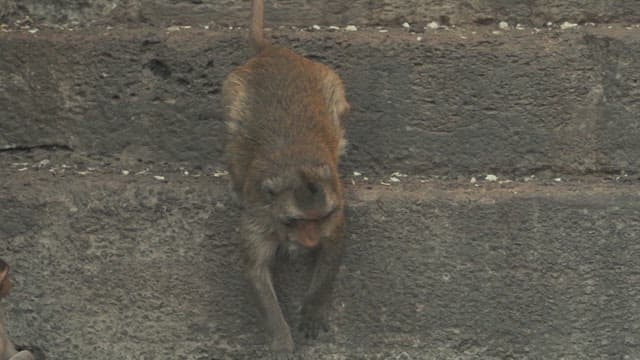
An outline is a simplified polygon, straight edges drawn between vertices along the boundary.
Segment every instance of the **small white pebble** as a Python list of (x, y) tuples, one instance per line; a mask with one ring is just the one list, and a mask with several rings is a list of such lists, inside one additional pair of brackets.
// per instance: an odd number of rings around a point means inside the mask
[(557, 182), (562, 182), (562, 178), (554, 178), (554, 181)]
[(330, 30), (337, 30), (341, 29), (337, 26), (332, 26), (334, 25), (330, 26), (327, 28)]
[(358, 30), (356, 26), (354, 25), (347, 25), (345, 28), (346, 31), (356, 31)]
[(127, 176), (131, 173), (130, 172), (129, 170), (123, 170), (121, 171), (122, 175)]
[(354, 171), (353, 174), (353, 176), (358, 177), (362, 175), (363, 174), (357, 171)]
[(210, 26), (208, 25), (204, 25), (204, 29), (207, 30), (209, 30)]
[(179, 31), (180, 30), (180, 26), (172, 25), (174, 26), (169, 26), (166, 30), (166, 31), (171, 32)]
[(475, 184), (477, 180), (475, 179), (477, 178), (473, 177), (470, 179), (470, 183), (473, 184)]
[(16, 171), (20, 171), (20, 172), (28, 170), (28, 168), (26, 167), (22, 168), (21, 168)]
[(427, 28), (432, 29), (438, 29), (439, 27), (439, 26), (438, 22), (432, 21), (434, 22), (431, 22), (427, 24)]
[(516, 29), (519, 30), (524, 30), (525, 28), (523, 25), (518, 23), (516, 26)]
[(189, 175), (189, 172), (185, 170), (183, 173), (186, 177), (187, 176)]
[(399, 181), (401, 180), (396, 177), (390, 177), (390, 182), (395, 182), (393, 183), (401, 182)]
[(554, 24), (552, 22), (548, 22), (545, 24), (547, 27), (550, 27)]
[(498, 180), (498, 177), (492, 174), (488, 174), (487, 176), (486, 174), (485, 180), (487, 181), (494, 182)]
[(382, 181), (379, 183), (386, 186), (390, 186), (392, 184), (387, 183), (383, 181)]
[(313, 24), (312, 29), (317, 30), (321, 30), (321, 27), (318, 25), (314, 25)]
[(165, 177), (163, 176), (155, 175), (154, 178), (155, 179), (159, 181), (164, 181), (165, 179)]
[(213, 176), (216, 177), (220, 177), (228, 175), (228, 172), (225, 170), (221, 170), (223, 171), (218, 171), (214, 172)]
[(496, 30), (492, 31), (492, 34), (497, 35), (503, 34), (502, 33), (502, 31)]
[(40, 30), (36, 28), (33, 29), (30, 29), (28, 32), (32, 34), (34, 34), (38, 32)]
[(385, 29), (380, 29), (379, 32), (382, 33), (388, 33), (389, 30)]
[(77, 174), (82, 175), (83, 175), (83, 176), (88, 174), (88, 172), (86, 171), (78, 171)]
[(578, 24), (574, 23), (570, 23), (565, 21), (565, 22), (560, 25), (560, 28), (563, 30), (573, 28), (578, 26)]
[(364, 181), (368, 181), (369, 180), (368, 177), (363, 177), (363, 178)]
[(421, 40), (422, 42), (422, 37), (420, 36), (419, 36), (415, 39), (420, 42)]
[(406, 29), (410, 29), (411, 26), (410, 25), (408, 22), (404, 22), (402, 25), (402, 27)]
[(614, 27), (610, 25), (606, 28), (611, 29)]
[(500, 23), (499, 21), (499, 28), (504, 30), (509, 28), (509, 24), (505, 21), (501, 21)]
[(409, 176), (400, 172), (395, 172), (391, 174), (391, 176), (400, 177), (405, 177)]

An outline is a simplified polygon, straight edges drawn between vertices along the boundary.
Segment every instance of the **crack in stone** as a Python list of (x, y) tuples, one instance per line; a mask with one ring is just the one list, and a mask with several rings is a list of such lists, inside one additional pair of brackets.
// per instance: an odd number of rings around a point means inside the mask
[(0, 146), (0, 152), (29, 152), (33, 150), (38, 150), (38, 149), (42, 150), (51, 151), (75, 151), (71, 147), (65, 144), (50, 144), (28, 145), (15, 145), (9, 144), (11, 145), (6, 145)]

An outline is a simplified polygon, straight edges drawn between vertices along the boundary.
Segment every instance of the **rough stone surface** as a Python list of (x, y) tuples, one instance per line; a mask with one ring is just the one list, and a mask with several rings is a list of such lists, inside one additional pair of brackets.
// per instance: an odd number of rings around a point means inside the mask
[[(389, 187), (361, 183), (348, 186), (348, 252), (336, 286), (330, 332), (316, 341), (304, 341), (296, 334), (299, 355), (305, 359), (444, 359), (637, 358), (640, 328), (637, 282), (640, 265), (640, 193), (637, 181), (626, 184), (599, 180), (594, 182), (478, 184), (432, 181), (425, 183), (404, 176), (402, 184)], [(192, 172), (188, 175), (159, 168), (135, 176), (142, 168), (131, 169), (131, 175), (121, 175), (122, 164), (80, 165), (69, 159), (42, 164), (39, 159), (16, 158), (2, 162), (0, 192), (0, 254), (13, 265), (16, 285), (8, 303), (9, 329), (19, 344), (40, 349), (50, 359), (259, 359), (264, 344), (238, 263), (237, 210), (229, 201), (226, 178)], [(303, 256), (277, 268), (277, 281), (287, 317), (294, 327), (297, 322), (296, 310), (310, 274), (304, 268), (309, 259)], [(156, 181), (153, 175), (163, 175), (167, 181)]]
[[(276, 41), (335, 68), (344, 79), (354, 111), (347, 124), (350, 146), (347, 166), (379, 175), (399, 170), (416, 174), (531, 173), (546, 170), (562, 173), (603, 173), (636, 172), (640, 165), (640, 129), (637, 124), (640, 107), (640, 28), (616, 28), (600, 28), (534, 33), (514, 30), (498, 36), (483, 28), (435, 32), (422, 42), (403, 32), (288, 32), (271, 34)], [(244, 31), (217, 32), (194, 28), (170, 32), (154, 28), (42, 32), (31, 34), (24, 32), (0, 33), (0, 149), (61, 146), (92, 154), (108, 155), (128, 160), (180, 161), (201, 165), (221, 165), (224, 134), (220, 108), (220, 83), (227, 73), (245, 60)]]
[[(634, 0), (478, 0), (456, 0), (452, 1), (434, 0), (355, 0), (351, 1), (331, 0), (266, 0), (266, 17), (269, 24), (309, 26), (313, 24), (334, 25), (399, 25), (405, 22), (424, 25), (433, 20), (446, 24), (496, 24), (502, 20), (517, 23), (541, 26), (549, 21), (554, 22), (570, 21), (578, 23), (589, 22), (640, 22), (640, 3)], [(84, 24), (96, 22), (147, 22), (157, 24), (195, 22), (211, 22), (226, 25), (244, 25), (249, 11), (249, 3), (245, 0), (220, 1), (216, 0), (87, 0), (83, 1), (69, 0), (0, 0), (0, 17), (13, 18), (28, 15), (36, 20), (56, 24), (77, 23)]]
[[(427, 1), (373, 0), (337, 1), (267, 0), (267, 36), (333, 68), (343, 77), (354, 112), (347, 123), (350, 146), (342, 169), (348, 192), (348, 253), (336, 285), (330, 332), (311, 342), (294, 335), (300, 359), (466, 359), (640, 359), (639, 279), (640, 259), (640, 126), (640, 26), (640, 1), (485, 0)], [(238, 265), (237, 209), (230, 202), (222, 152), (224, 133), (220, 108), (220, 83), (227, 73), (246, 59), (245, 29), (249, 1), (179, 0), (0, 0), (0, 256), (12, 264), (16, 285), (10, 298), (0, 304), (0, 318), (6, 309), (9, 332), (17, 343), (51, 359), (262, 359), (265, 342)], [(309, 277), (308, 258), (302, 255), (276, 267), (276, 281), (286, 315), (294, 329), (299, 320), (296, 312)], [(580, 26), (560, 31), (558, 25), (566, 21)], [(447, 27), (422, 31), (431, 21)], [(358, 31), (343, 32), (346, 24), (357, 25)], [(500, 20), (512, 25), (498, 32)], [(537, 29), (550, 20), (554, 27)], [(326, 25), (342, 27), (330, 32)]]

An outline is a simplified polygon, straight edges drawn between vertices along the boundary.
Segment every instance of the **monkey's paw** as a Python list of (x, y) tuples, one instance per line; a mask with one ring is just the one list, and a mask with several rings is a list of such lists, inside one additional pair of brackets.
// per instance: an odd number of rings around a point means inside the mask
[(328, 325), (324, 319), (320, 317), (315, 316), (303, 315), (299, 328), (303, 335), (308, 339), (313, 339), (317, 338), (320, 332), (328, 332)]
[(284, 352), (274, 351), (269, 355), (268, 359), (271, 360), (295, 360), (294, 354), (290, 352)]

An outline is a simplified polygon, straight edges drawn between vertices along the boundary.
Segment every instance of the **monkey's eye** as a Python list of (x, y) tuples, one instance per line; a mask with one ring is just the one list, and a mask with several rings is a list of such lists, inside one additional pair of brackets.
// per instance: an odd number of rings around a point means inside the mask
[(294, 227), (297, 223), (297, 219), (296, 219), (292, 217), (286, 217), (284, 221), (283, 222), (284, 225), (288, 227)]
[(315, 195), (319, 190), (319, 186), (313, 183), (308, 183), (307, 187), (309, 191), (312, 195)]

